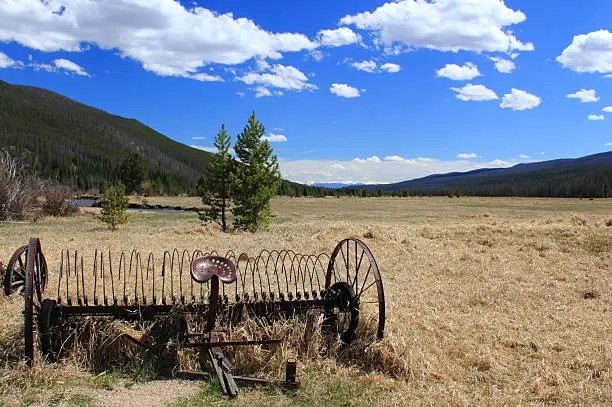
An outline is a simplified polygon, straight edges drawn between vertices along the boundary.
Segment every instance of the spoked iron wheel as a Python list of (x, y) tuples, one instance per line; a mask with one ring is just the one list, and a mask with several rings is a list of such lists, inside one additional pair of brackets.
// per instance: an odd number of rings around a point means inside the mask
[(373, 318), (376, 326), (375, 338), (382, 339), (384, 335), (385, 317), (385, 306), (383, 285), (379, 270), (375, 260), (368, 247), (358, 239), (350, 238), (340, 242), (333, 251), (328, 267), (325, 286), (327, 299), (332, 299), (333, 309), (329, 311), (331, 319), (335, 319), (341, 339), (345, 342), (351, 342), (357, 335), (360, 319)]
[(30, 367), (34, 359), (34, 349), (37, 333), (37, 322), (34, 317), (40, 313), (42, 298), (42, 294), (46, 285), (47, 271), (46, 261), (42, 253), (40, 242), (37, 238), (31, 238), (28, 245), (25, 266), (25, 285), (24, 328), (24, 332), (25, 354), (26, 362)]
[(16, 250), (10, 259), (4, 276), (3, 287), (4, 285), (4, 293), (8, 296), (14, 293), (22, 293), (25, 287), (25, 276), (26, 272), (25, 267), (28, 246), (23, 246)]

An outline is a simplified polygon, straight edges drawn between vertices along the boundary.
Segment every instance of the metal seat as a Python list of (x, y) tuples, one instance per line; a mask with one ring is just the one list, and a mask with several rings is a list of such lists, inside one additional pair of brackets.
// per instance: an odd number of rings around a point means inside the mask
[(191, 276), (193, 280), (199, 283), (204, 283), (210, 280), (213, 276), (217, 276), (224, 284), (231, 284), (237, 280), (237, 275), (236, 268), (233, 262), (224, 257), (207, 255), (205, 256), (196, 258), (191, 262), (190, 267)]

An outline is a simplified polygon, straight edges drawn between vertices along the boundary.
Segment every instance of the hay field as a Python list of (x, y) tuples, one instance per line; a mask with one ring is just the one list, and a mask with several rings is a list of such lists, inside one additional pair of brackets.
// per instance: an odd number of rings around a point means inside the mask
[[(422, 198), (327, 198), (273, 199), (273, 220), (269, 231), (255, 234), (243, 233), (222, 234), (215, 227), (199, 225), (196, 215), (134, 213), (118, 232), (110, 232), (94, 218), (93, 209), (67, 219), (48, 218), (33, 224), (0, 224), (0, 261), (7, 262), (14, 249), (27, 242), (28, 236), (40, 236), (52, 275), (56, 273), (61, 248), (81, 249), (106, 248), (116, 251), (134, 248), (159, 253), (171, 248), (232, 250), (256, 254), (263, 248), (292, 249), (304, 253), (331, 252), (337, 242), (348, 236), (360, 237), (369, 245), (382, 271), (387, 305), (387, 338), (369, 350), (386, 373), (351, 366), (351, 361), (312, 359), (299, 366), (304, 388), (294, 397), (272, 389), (244, 389), (238, 399), (229, 402), (218, 395), (213, 384), (203, 384), (182, 394), (184, 383), (162, 382), (156, 392), (171, 392), (176, 385), (174, 406), (192, 406), (208, 403), (219, 405), (342, 405), (479, 406), (562, 405), (603, 406), (612, 404), (612, 320), (610, 313), (612, 286), (612, 200), (426, 197)], [(21, 321), (21, 299), (0, 297), (0, 405), (132, 405), (124, 400), (111, 401), (104, 389), (118, 384), (100, 387), (99, 380), (70, 359), (55, 365), (37, 364), (31, 372), (14, 360)]]

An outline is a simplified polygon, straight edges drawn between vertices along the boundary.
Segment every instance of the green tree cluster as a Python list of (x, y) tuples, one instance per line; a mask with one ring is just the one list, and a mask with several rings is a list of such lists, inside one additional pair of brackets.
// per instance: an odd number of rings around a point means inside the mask
[(129, 204), (129, 200), (125, 192), (125, 187), (121, 182), (116, 186), (110, 186), (106, 189), (103, 200), (101, 204), (101, 211), (99, 219), (108, 225), (109, 229), (116, 230), (117, 225), (125, 223), (127, 220), (127, 209)]
[(233, 160), (229, 152), (230, 140), (223, 125), (215, 140), (218, 153), (210, 162), (206, 173), (206, 177), (201, 184), (203, 202), (208, 208), (200, 214), (201, 220), (219, 223), (223, 230), (227, 231), (226, 213), (232, 200), (231, 210), (233, 217), (233, 224), (235, 228), (254, 232), (268, 227), (271, 213), (270, 208), (270, 199), (278, 192), (281, 182), (278, 159), (273, 153), (272, 147), (263, 137), (265, 133), (265, 128), (262, 123), (257, 120), (254, 111), (249, 118), (246, 126), (238, 136), (234, 148), (237, 161)]
[(227, 216), (227, 212), (229, 208), (231, 196), (230, 186), (230, 178), (234, 163), (229, 151), (231, 140), (223, 124), (215, 139), (215, 146), (218, 152), (209, 162), (205, 174), (198, 186), (202, 196), (202, 202), (207, 208), (200, 213), (200, 219), (204, 221), (211, 221), (219, 224), (224, 232), (228, 231)]

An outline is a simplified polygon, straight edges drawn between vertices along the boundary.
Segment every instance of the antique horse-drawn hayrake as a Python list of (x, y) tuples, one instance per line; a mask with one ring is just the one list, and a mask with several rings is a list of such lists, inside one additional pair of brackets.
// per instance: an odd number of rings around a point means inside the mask
[[(186, 315), (199, 315), (203, 322), (203, 332), (194, 333), (187, 322), (177, 346), (207, 351), (226, 393), (234, 396), (237, 390), (231, 372), (231, 365), (220, 350), (227, 346), (252, 345), (278, 343), (281, 339), (252, 341), (222, 341), (214, 330), (217, 325), (238, 322), (253, 315), (273, 322), (275, 316), (292, 317), (318, 311), (324, 316), (325, 324), (347, 344), (356, 337), (361, 315), (366, 314), (376, 325), (372, 340), (381, 339), (384, 333), (385, 309), (383, 285), (378, 267), (371, 252), (362, 241), (352, 238), (342, 240), (330, 255), (302, 255), (290, 250), (274, 251), (263, 250), (256, 258), (230, 251), (222, 256), (215, 252), (173, 250), (164, 252), (161, 259), (149, 254), (145, 256), (136, 251), (115, 255), (108, 251), (95, 250), (92, 257), (85, 260), (79, 251), (63, 250), (59, 256), (60, 264), (56, 274), (50, 274), (39, 240), (31, 237), (28, 244), (17, 249), (9, 261), (4, 276), (4, 290), (6, 295), (21, 293), (25, 298), (24, 319), (24, 341), (25, 359), (29, 365), (34, 360), (36, 346), (47, 360), (54, 360), (63, 344), (54, 332), (61, 323), (79, 317), (107, 317), (129, 321), (150, 321), (179, 309)], [(287, 381), (294, 384), (295, 364), (289, 363)], [(58, 283), (47, 290), (51, 281)]]

